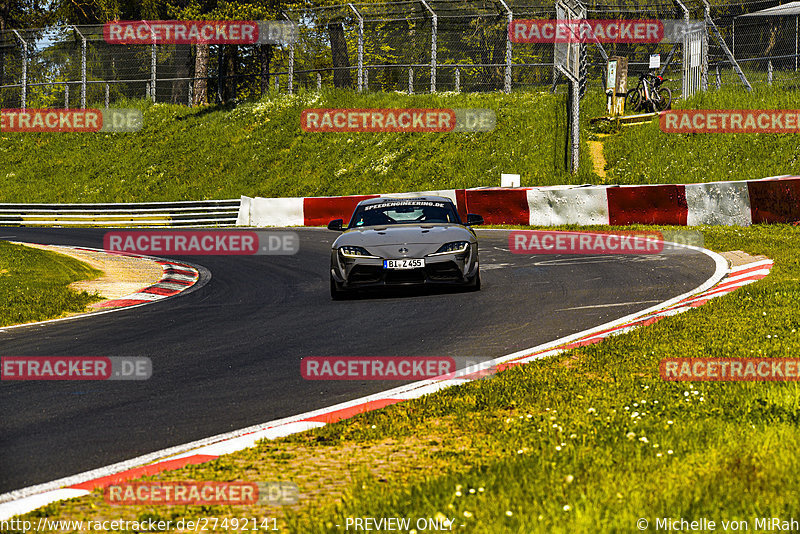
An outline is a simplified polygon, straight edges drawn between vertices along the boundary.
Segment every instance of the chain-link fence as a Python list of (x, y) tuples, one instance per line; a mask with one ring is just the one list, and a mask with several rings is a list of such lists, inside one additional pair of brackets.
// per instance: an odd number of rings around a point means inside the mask
[[(428, 92), (433, 91), (508, 91), (519, 88), (554, 87), (553, 45), (511, 43), (508, 31), (510, 20), (555, 18), (554, 2), (533, 3), (497, 0), (417, 0), (373, 4), (352, 4), (288, 12), (283, 15), (298, 24), (299, 38), (291, 45), (123, 45), (105, 43), (102, 25), (0, 31), (0, 103), (4, 108), (101, 106), (127, 99), (149, 98), (155, 101), (189, 105), (259, 97), (266, 91), (339, 87), (370, 91)], [(782, 83), (789, 88), (798, 86), (798, 45), (800, 8), (789, 5), (769, 10), (771, 1), (707, 7), (701, 0), (663, 2), (633, 5), (610, 1), (586, 4), (588, 19), (679, 19), (706, 22), (701, 48), (684, 42), (651, 44), (590, 44), (586, 46), (587, 81), (590, 87), (603, 84), (607, 56), (627, 56), (631, 77), (647, 71), (650, 54), (660, 54), (664, 76), (686, 82), (689, 67), (698, 67), (704, 85), (743, 84), (734, 68), (737, 63), (749, 84)]]

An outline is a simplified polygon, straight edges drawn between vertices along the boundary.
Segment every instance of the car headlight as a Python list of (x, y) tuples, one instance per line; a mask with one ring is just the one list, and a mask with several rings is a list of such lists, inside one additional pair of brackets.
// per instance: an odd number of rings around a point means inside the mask
[(354, 246), (343, 246), (338, 249), (340, 255), (347, 258), (378, 258), (378, 256), (374, 256), (362, 247)]
[(447, 254), (458, 254), (468, 252), (470, 244), (466, 241), (458, 241), (444, 244), (434, 253), (427, 255), (431, 256)]

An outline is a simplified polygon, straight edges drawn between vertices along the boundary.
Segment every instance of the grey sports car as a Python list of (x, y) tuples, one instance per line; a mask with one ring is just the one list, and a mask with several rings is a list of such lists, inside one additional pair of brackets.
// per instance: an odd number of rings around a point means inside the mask
[(473, 290), (480, 290), (480, 280), (477, 239), (472, 225), (483, 224), (483, 217), (471, 213), (463, 223), (452, 201), (446, 197), (426, 196), (414, 198), (375, 198), (358, 203), (346, 229), (342, 219), (332, 220), (327, 229), (345, 232), (333, 242), (331, 254), (330, 283), (331, 298), (336, 299), (344, 297), (349, 290), (383, 286), (424, 285), (448, 284), (465, 286)]

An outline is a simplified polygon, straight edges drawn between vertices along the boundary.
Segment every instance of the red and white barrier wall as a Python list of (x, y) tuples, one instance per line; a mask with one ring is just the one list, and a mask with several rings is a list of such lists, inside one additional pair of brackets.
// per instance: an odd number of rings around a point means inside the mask
[(545, 226), (566, 224), (591, 225), (661, 224), (668, 225), (746, 225), (764, 223), (788, 223), (800, 221), (800, 176), (778, 176), (758, 180), (665, 185), (562, 186), (527, 188), (484, 188), (337, 197), (256, 198), (242, 197), (237, 222), (238, 226), (325, 226), (331, 220), (339, 218), (348, 221), (357, 203), (367, 198), (384, 197), (409, 197), (423, 195), (440, 195), (454, 200), (461, 215), (475, 213), (483, 216), (487, 224), (512, 224)]

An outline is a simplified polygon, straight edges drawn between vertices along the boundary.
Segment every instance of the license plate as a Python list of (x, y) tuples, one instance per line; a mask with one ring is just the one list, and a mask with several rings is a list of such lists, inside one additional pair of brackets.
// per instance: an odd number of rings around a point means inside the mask
[(384, 269), (411, 269), (424, 268), (425, 264), (425, 259), (396, 259), (394, 260), (384, 260)]

